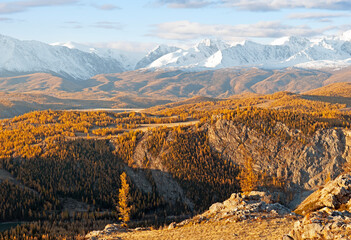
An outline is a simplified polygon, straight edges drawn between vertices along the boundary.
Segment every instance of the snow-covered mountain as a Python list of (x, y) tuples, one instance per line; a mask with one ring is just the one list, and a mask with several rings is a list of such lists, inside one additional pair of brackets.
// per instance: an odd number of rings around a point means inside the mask
[(165, 55), (169, 53), (175, 52), (180, 49), (180, 48), (164, 45), (159, 45), (151, 51), (136, 64), (135, 69), (145, 68), (158, 59)]
[(108, 48), (95, 47), (84, 44), (83, 44), (72, 42), (63, 43), (57, 42), (58, 43), (53, 43), (50, 45), (55, 46), (63, 46), (67, 47), (71, 49), (77, 49), (81, 51), (89, 53), (93, 53), (103, 58), (112, 59), (116, 60), (121, 63), (122, 67), (127, 71), (134, 70), (137, 63), (143, 56), (143, 54), (141, 53), (135, 53), (124, 51), (118, 49)]
[(351, 65), (351, 31), (343, 33), (341, 36), (316, 39), (310, 39), (299, 37), (286, 37), (277, 39), (270, 44), (261, 44), (250, 41), (246, 41), (240, 44), (230, 45), (222, 41), (206, 39), (188, 49), (178, 49), (172, 52), (166, 52), (161, 57), (159, 49), (149, 53), (150, 56), (160, 56), (148, 65), (143, 64), (139, 67), (155, 69), (160, 68), (168, 68), (172, 69), (177, 68), (194, 71), (208, 69), (215, 69), (231, 67), (259, 67), (271, 69), (290, 67), (294, 66), (304, 68), (320, 68), (325, 67), (338, 68)]
[(317, 69), (326, 68), (343, 68), (351, 65), (351, 30), (338, 36), (315, 39), (310, 39), (294, 36), (277, 39), (270, 44), (261, 44), (250, 41), (234, 44), (229, 44), (220, 40), (214, 40), (206, 39), (187, 49), (163, 45), (157, 47), (146, 55), (136, 55), (132, 53), (114, 49), (92, 47), (85, 45), (71, 42), (65, 43), (56, 43), (51, 45), (35, 41), (22, 41), (9, 37), (0, 35), (0, 75), (40, 72), (52, 73), (77, 79), (87, 79), (95, 75), (103, 73), (114, 73), (139, 69), (180, 69), (188, 71), (196, 71), (235, 67), (256, 67), (270, 69), (276, 69), (290, 67)]
[(16, 74), (36, 72), (45, 72), (58, 74), (60, 75), (77, 79), (87, 79), (95, 75), (103, 73), (112, 73), (125, 71), (123, 65), (117, 60), (113, 58), (107, 58), (101, 57), (94, 53), (88, 53), (76, 49), (72, 49), (62, 46), (54, 46), (36, 41), (22, 41), (6, 36), (0, 35), (0, 73), (9, 73)]

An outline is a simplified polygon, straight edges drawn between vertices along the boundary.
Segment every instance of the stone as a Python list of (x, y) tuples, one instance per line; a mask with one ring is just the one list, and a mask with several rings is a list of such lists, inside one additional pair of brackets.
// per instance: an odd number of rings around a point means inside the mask
[(295, 222), (293, 230), (289, 234), (290, 237), (295, 240), (320, 239), (340, 239), (351, 240), (351, 215), (350, 211), (351, 191), (351, 174), (342, 174), (333, 181), (327, 183), (323, 188), (316, 191), (306, 198), (294, 212), (305, 215), (303, 219)]
[(347, 211), (339, 212), (326, 207), (319, 210), (311, 213), (307, 215), (301, 220), (297, 221), (294, 225), (294, 229), (290, 232), (288, 236), (292, 239), (296, 240), (319, 239), (328, 239), (333, 240), (340, 239), (351, 240), (351, 213)]
[(351, 206), (351, 174), (343, 174), (338, 177), (333, 181), (328, 182), (323, 188), (318, 190), (314, 192), (308, 197), (296, 208), (295, 213), (305, 215), (311, 212), (327, 207), (331, 209), (337, 210), (342, 207), (346, 210), (351, 210), (350, 206)]
[(176, 222), (172, 222), (168, 227), (168, 229), (174, 229), (176, 226)]
[(278, 203), (266, 203), (263, 199), (270, 193), (261, 192), (257, 191), (253, 191), (245, 194), (236, 193), (232, 194), (230, 198), (226, 200), (222, 203), (216, 203), (210, 206), (209, 210), (201, 214), (196, 216), (190, 220), (186, 220), (176, 226), (181, 226), (185, 225), (189, 223), (189, 221), (195, 223), (200, 223), (206, 219), (206, 222), (216, 222), (225, 219), (229, 222), (234, 222), (253, 219), (275, 218), (279, 217), (283, 217), (289, 215), (294, 217), (296, 216), (291, 210), (284, 206)]

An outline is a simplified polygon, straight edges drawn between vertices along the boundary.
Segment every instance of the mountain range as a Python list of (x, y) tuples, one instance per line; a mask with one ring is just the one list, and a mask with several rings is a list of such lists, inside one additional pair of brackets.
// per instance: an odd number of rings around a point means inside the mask
[(239, 67), (256, 67), (266, 69), (280, 69), (290, 67), (313, 69), (322, 69), (326, 68), (339, 69), (351, 65), (351, 30), (338, 36), (315, 39), (310, 39), (294, 36), (277, 39), (269, 44), (263, 44), (247, 41), (241, 43), (229, 44), (221, 40), (205, 39), (187, 49), (163, 45), (158, 46), (147, 54), (143, 56), (121, 51), (115, 49), (99, 48), (70, 42), (66, 43), (55, 43), (50, 45), (36, 41), (23, 41), (0, 35), (0, 76), (13, 76), (28, 73), (44, 72), (75, 79), (86, 80), (98, 74), (116, 73), (141, 69), (159, 69), (170, 70), (179, 69), (193, 72), (217, 69)]

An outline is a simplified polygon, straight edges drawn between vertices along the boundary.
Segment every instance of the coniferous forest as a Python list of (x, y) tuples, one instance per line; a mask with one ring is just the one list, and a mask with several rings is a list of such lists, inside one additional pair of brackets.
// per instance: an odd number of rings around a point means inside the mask
[[(109, 223), (118, 222), (118, 190), (121, 186), (120, 174), (127, 172), (127, 181), (130, 187), (131, 219), (130, 224), (134, 226), (158, 226), (174, 220), (168, 216), (189, 216), (207, 209), (212, 203), (225, 200), (234, 192), (253, 187), (246, 180), (251, 175), (250, 162), (243, 166), (239, 166), (225, 159), (209, 145), (207, 128), (222, 119), (238, 124), (243, 124), (249, 128), (285, 141), (291, 137), (282, 132), (275, 131), (274, 127), (278, 121), (291, 129), (297, 129), (302, 133), (296, 141), (303, 142), (317, 130), (327, 128), (350, 128), (350, 114), (338, 111), (343, 105), (304, 100), (290, 94), (283, 93), (257, 98), (231, 100), (154, 108), (147, 113), (119, 113), (105, 112), (45, 111), (28, 113), (14, 118), (0, 121), (0, 174), (4, 173), (0, 180), (0, 223), (18, 223), (18, 225), (0, 232), (0, 239), (82, 239), (88, 231), (100, 229)], [(159, 192), (154, 178), (157, 173), (169, 176), (184, 190), (184, 196), (171, 202)], [(140, 187), (131, 172), (141, 174), (151, 185), (149, 192)], [(260, 108), (254, 106), (271, 99), (278, 99), (272, 107)], [(172, 126), (167, 124), (191, 121), (198, 121), (190, 126)], [(137, 161), (136, 155), (140, 148), (146, 153), (142, 161)], [(268, 177), (261, 173), (256, 173), (257, 179)], [(160, 127), (154, 128), (151, 124), (164, 124)], [(148, 126), (150, 129), (139, 130), (143, 126)], [(191, 205), (183, 199), (190, 199)], [(255, 184), (261, 184), (268, 181), (261, 181)]]

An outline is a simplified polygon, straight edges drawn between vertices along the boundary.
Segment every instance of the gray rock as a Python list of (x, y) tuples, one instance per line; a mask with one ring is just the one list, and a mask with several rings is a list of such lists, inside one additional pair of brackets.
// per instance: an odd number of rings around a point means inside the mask
[(336, 210), (343, 206), (344, 206), (344, 209), (351, 210), (350, 206), (351, 196), (351, 175), (347, 174), (339, 176), (333, 181), (327, 183), (323, 188), (318, 190), (314, 192), (301, 203), (295, 211), (297, 214), (305, 215), (309, 213), (320, 209), (326, 207)]
[(206, 220), (206, 222), (216, 222), (225, 219), (229, 222), (235, 222), (245, 220), (261, 218), (271, 218), (284, 217), (289, 215), (294, 216), (296, 215), (290, 211), (291, 210), (282, 205), (278, 203), (267, 203), (263, 200), (268, 194), (264, 192), (255, 191), (245, 194), (233, 193), (230, 198), (226, 200), (222, 203), (216, 203), (211, 206), (208, 211), (207, 211), (202, 214), (198, 215), (191, 219), (186, 220), (176, 226), (182, 226), (191, 223), (200, 223)]
[(168, 227), (168, 229), (174, 229), (176, 226), (176, 222), (172, 222)]
[(343, 239), (347, 240), (351, 239), (351, 213), (347, 211), (340, 212), (332, 210), (326, 207), (318, 211), (313, 212), (305, 216), (302, 220), (298, 221), (294, 224), (294, 228), (289, 234), (289, 238), (296, 240), (319, 239), (326, 239), (331, 240), (336, 239)]
[[(250, 128), (246, 125), (225, 120), (219, 119), (215, 124), (208, 127), (208, 132), (210, 145), (220, 153), (225, 158), (232, 161), (237, 164), (243, 166), (248, 153), (250, 153), (250, 157), (255, 160), (254, 170), (265, 171), (270, 176), (280, 177), (286, 181), (295, 192), (298, 190), (314, 190), (324, 184), (329, 175), (332, 179), (339, 175), (345, 162), (351, 160), (350, 155), (351, 139), (349, 130), (335, 129), (327, 129), (319, 130), (313, 135), (309, 137), (304, 135), (298, 130), (289, 129), (288, 127), (280, 122), (276, 123), (275, 130), (278, 132), (284, 132), (291, 139), (283, 139), (278, 136), (274, 135), (265, 134)], [(299, 141), (302, 138), (306, 138), (306, 143)]]

